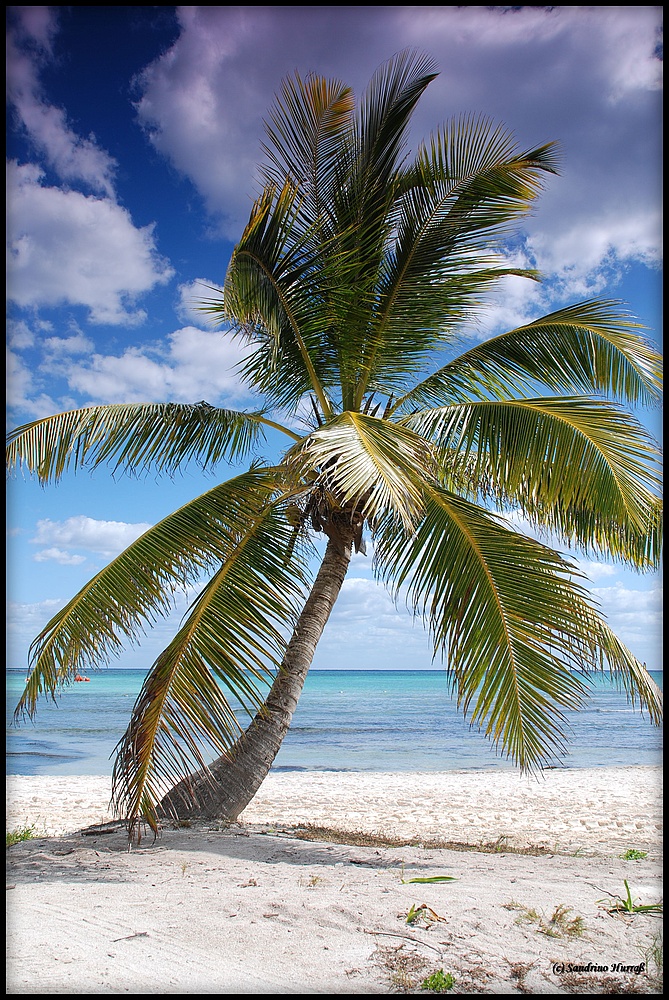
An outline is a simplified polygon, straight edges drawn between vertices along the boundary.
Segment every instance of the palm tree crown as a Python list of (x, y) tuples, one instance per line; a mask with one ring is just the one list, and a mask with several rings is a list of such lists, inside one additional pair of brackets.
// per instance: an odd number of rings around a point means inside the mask
[[(502, 251), (512, 229), (533, 204), (546, 174), (557, 172), (553, 145), (520, 151), (506, 129), (469, 117), (443, 126), (410, 157), (407, 133), (416, 104), (435, 74), (429, 59), (405, 52), (378, 70), (358, 108), (348, 86), (314, 76), (286, 80), (267, 121), (263, 187), (230, 262), (223, 290), (202, 305), (210, 315), (251, 346), (240, 375), (265, 403), (258, 412), (238, 412), (201, 403), (95, 406), (32, 422), (9, 436), (8, 463), (23, 463), (44, 482), (56, 481), (68, 468), (114, 462), (116, 469), (173, 471), (188, 459), (206, 466), (250, 455), (268, 427), (286, 435), (286, 451), (276, 464), (261, 463), (213, 488), (154, 526), (107, 566), (49, 622), (31, 646), (32, 671), (17, 712), (33, 713), (40, 693), (53, 693), (84, 666), (100, 665), (159, 614), (167, 613), (175, 590), (208, 577), (174, 638), (150, 670), (118, 752), (114, 778), (119, 809), (155, 822), (160, 798), (176, 782), (195, 796), (194, 769), (214, 785), (206, 754), (220, 754), (223, 770), (252, 753), (256, 788), (271, 764), (351, 556), (371, 536), (377, 576), (424, 618), (447, 665), (460, 706), (501, 751), (525, 768), (537, 767), (563, 750), (562, 710), (580, 705), (585, 692), (582, 670), (606, 667), (658, 722), (661, 696), (644, 668), (616, 637), (589, 598), (572, 561), (513, 528), (503, 514), (511, 510), (579, 550), (645, 570), (658, 565), (661, 528), (657, 447), (624, 404), (649, 404), (660, 398), (660, 359), (619, 304), (605, 300), (576, 303), (456, 354), (457, 333), (482, 303), (489, 288), (511, 273), (537, 279), (536, 273), (504, 266)], [(315, 532), (327, 535), (326, 557), (303, 607), (310, 579), (308, 542)], [(250, 751), (251, 735), (281, 716), (283, 728), (268, 751)], [(264, 700), (259, 681), (285, 685)], [(244, 712), (257, 715), (244, 735)]]

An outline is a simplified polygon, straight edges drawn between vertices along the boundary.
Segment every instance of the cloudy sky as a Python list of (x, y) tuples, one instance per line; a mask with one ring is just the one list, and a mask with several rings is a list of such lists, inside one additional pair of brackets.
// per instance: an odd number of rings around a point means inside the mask
[[(518, 261), (542, 270), (543, 285), (509, 279), (480, 324), (462, 335), (480, 339), (565, 303), (593, 296), (623, 299), (660, 344), (660, 237), (661, 7), (29, 7), (8, 8), (8, 139), (9, 230), (8, 420), (10, 427), (64, 409), (104, 402), (173, 400), (241, 407), (255, 405), (234, 374), (239, 348), (205, 322), (196, 305), (222, 278), (256, 192), (264, 116), (283, 77), (296, 71), (338, 77), (360, 93), (378, 65), (406, 46), (431, 54), (440, 71), (414, 115), (416, 141), (453, 115), (482, 114), (507, 125), (524, 148), (557, 140), (562, 163), (513, 246)], [(192, 468), (173, 481), (78, 474), (47, 490), (20, 478), (9, 487), (9, 666), (25, 667), (30, 639), (100, 567), (152, 524), (214, 483)], [(325, 667), (431, 666), (430, 651), (423, 631), (372, 582), (369, 561), (357, 556), (314, 664)], [(594, 593), (619, 635), (650, 668), (660, 668), (660, 576), (639, 577), (611, 565), (584, 563)], [(172, 634), (173, 618), (122, 657), (118, 664), (148, 666)], [(659, 434), (657, 413), (642, 417)]]

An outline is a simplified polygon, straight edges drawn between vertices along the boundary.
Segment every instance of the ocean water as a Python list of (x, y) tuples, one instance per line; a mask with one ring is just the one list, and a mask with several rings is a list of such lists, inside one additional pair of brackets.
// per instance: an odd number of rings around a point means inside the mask
[[(309, 674), (289, 732), (275, 762), (274, 770), (337, 770), (402, 771), (489, 770), (514, 766), (496, 754), (487, 739), (463, 719), (450, 695), (443, 671), (353, 671), (315, 670)], [(125, 729), (146, 671), (110, 668), (89, 674), (90, 683), (75, 683), (62, 692), (56, 705), (46, 699), (39, 705), (34, 722), (12, 723), (13, 712), (24, 685), (23, 671), (7, 670), (7, 773), (22, 775), (111, 775), (113, 750)], [(562, 760), (565, 767), (580, 767), (660, 764), (663, 729), (653, 726), (604, 675), (595, 678), (586, 708), (566, 713), (569, 732), (568, 755)], [(652, 673), (659, 686), (662, 682), (662, 671)]]

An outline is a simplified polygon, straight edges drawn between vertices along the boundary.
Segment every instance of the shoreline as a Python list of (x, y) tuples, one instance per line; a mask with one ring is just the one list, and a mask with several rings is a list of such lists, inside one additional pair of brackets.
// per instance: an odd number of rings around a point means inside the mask
[[(524, 776), (517, 771), (373, 772), (271, 772), (238, 821), (242, 824), (289, 829), (313, 826), (337, 831), (425, 843), (459, 843), (473, 845), (495, 843), (519, 849), (539, 847), (558, 853), (612, 854), (629, 848), (659, 854), (662, 842), (662, 770), (660, 766), (634, 766), (546, 770), (540, 777)], [(6, 778), (7, 830), (34, 826), (36, 835), (58, 836), (115, 819), (108, 809), (112, 779), (104, 776), (10, 776)]]

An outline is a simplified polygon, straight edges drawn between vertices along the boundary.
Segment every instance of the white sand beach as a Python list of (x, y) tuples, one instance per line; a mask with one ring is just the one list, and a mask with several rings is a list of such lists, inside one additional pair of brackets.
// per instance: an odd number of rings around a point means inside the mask
[[(108, 821), (109, 779), (98, 777), (11, 777), (7, 779), (7, 829), (33, 826), (39, 837), (8, 848), (8, 993), (417, 993), (425, 977), (442, 969), (454, 977), (453, 993), (659, 992), (656, 957), (662, 917), (652, 913), (608, 913), (627, 880), (635, 900), (648, 905), (661, 899), (661, 772), (657, 767), (550, 770), (537, 780), (510, 771), (421, 773), (295, 772), (271, 774), (238, 823), (226, 828), (201, 823), (185, 829), (165, 829), (155, 842), (150, 835), (128, 853), (124, 829), (93, 833), (85, 828)], [(444, 875), (457, 881), (429, 883), (408, 880)], [(632, 849), (647, 857), (628, 861), (619, 856)], [(406, 922), (412, 905), (419, 919)]]

